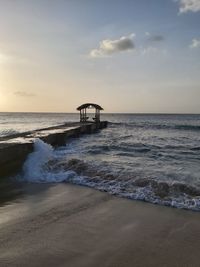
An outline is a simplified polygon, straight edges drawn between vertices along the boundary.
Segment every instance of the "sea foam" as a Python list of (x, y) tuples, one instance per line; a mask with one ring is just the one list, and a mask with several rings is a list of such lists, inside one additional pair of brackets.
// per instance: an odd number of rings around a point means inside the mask
[(36, 139), (34, 143), (34, 152), (30, 153), (25, 162), (23, 168), (23, 180), (28, 181), (26, 182), (47, 183), (56, 183), (65, 181), (76, 175), (76, 173), (72, 171), (67, 171), (63, 172), (61, 169), (61, 171), (53, 172), (52, 168), (51, 167), (51, 160), (52, 162), (55, 160), (54, 151), (53, 147), (39, 139)]
[(53, 147), (45, 143), (39, 139), (36, 139), (34, 143), (34, 152), (31, 153), (27, 158), (27, 159), (24, 164), (23, 169), (25, 179), (32, 182), (36, 181), (36, 182), (44, 179), (43, 174), (43, 169), (45, 165), (49, 160), (53, 158)]
[[(82, 185), (97, 189), (108, 193), (114, 195), (131, 199), (144, 201), (169, 206), (200, 211), (200, 187), (193, 184), (189, 184), (186, 180), (174, 179), (165, 179), (165, 176), (162, 176), (162, 172), (157, 173), (161, 175), (154, 177), (145, 175), (141, 176), (140, 173), (135, 171), (136, 167), (127, 172), (128, 169), (122, 170), (124, 169), (119, 170), (118, 164), (113, 165), (115, 158), (106, 162), (105, 159), (108, 152), (110, 156), (109, 150), (101, 149), (105, 147), (98, 148), (92, 140), (87, 140), (91, 137), (85, 137), (81, 139), (71, 140), (71, 142), (65, 146), (55, 150), (49, 145), (38, 139), (34, 142), (34, 152), (28, 156), (23, 168), (23, 180), (34, 183), (51, 183), (68, 182), (74, 184)], [(101, 150), (104, 156), (102, 161), (98, 156), (98, 161), (93, 160), (96, 156), (95, 154), (90, 152), (91, 148)], [(120, 162), (119, 166), (123, 168), (124, 162)], [(92, 155), (92, 159), (88, 157), (88, 153)], [(130, 162), (134, 162), (137, 160), (133, 158)], [(135, 151), (136, 144), (134, 143), (133, 147)], [(177, 172), (172, 177), (177, 177)], [(183, 177), (183, 171), (181, 171), (181, 177)], [(167, 172), (166, 167), (163, 171)], [(120, 145), (118, 149), (122, 149)], [(156, 172), (152, 168), (152, 172)], [(131, 153), (135, 153), (133, 150)]]

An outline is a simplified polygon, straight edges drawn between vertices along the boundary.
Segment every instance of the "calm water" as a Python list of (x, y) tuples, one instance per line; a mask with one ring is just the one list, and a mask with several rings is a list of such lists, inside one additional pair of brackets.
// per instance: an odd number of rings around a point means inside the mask
[[(35, 152), (28, 157), (23, 169), (23, 173), (19, 174), (18, 179), (25, 181), (40, 183), (59, 182), (67, 182), (84, 185), (108, 192), (109, 193), (128, 198), (142, 200), (154, 203), (196, 210), (200, 210), (200, 115), (149, 115), (143, 114), (139, 115), (131, 114), (122, 115), (118, 114), (104, 114), (102, 119), (109, 120), (108, 128), (94, 135), (87, 135), (80, 138), (70, 140), (65, 146), (55, 150), (38, 139), (35, 144)], [(53, 125), (61, 124), (68, 121), (78, 121), (78, 114), (22, 114), (8, 114), (5, 113), (0, 115), (0, 131), (1, 135), (7, 135), (14, 132), (21, 132)]]

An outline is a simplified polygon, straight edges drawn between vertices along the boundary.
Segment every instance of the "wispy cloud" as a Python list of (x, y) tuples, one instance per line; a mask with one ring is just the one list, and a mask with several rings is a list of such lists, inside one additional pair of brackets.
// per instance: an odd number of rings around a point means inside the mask
[(17, 91), (13, 93), (15, 94), (13, 95), (15, 95), (19, 97), (35, 97), (36, 95), (35, 94), (23, 91)]
[(142, 55), (145, 55), (153, 53), (157, 53), (158, 52), (158, 48), (149, 46), (150, 47), (141, 48), (140, 51)]
[(193, 40), (192, 38), (192, 43), (190, 44), (190, 48), (193, 48), (191, 49), (196, 48), (200, 48), (200, 39), (198, 39), (194, 38)]
[(145, 36), (148, 37), (145, 39), (145, 43), (140, 47), (138, 51), (142, 54), (141, 55), (153, 54), (162, 52), (162, 54), (166, 54), (166, 50), (165, 49), (161, 49), (156, 43), (160, 43), (164, 41), (165, 39), (165, 37), (163, 35), (159, 34), (152, 34), (149, 32), (145, 32)]
[(200, 11), (200, 0), (177, 0), (179, 3), (179, 12), (182, 13), (192, 12), (196, 12)]
[(149, 34), (146, 36), (149, 36), (148, 41), (155, 42), (160, 42), (164, 41), (165, 37), (164, 39), (164, 36), (160, 35), (153, 35)]
[(141, 55), (144, 56), (154, 54), (164, 55), (163, 56), (167, 55), (167, 53), (168, 53), (166, 49), (160, 49), (156, 47), (149, 46), (147, 47), (141, 47), (139, 51), (140, 51)]
[(130, 51), (135, 49), (135, 45), (133, 41), (133, 36), (134, 38), (135, 34), (132, 34), (128, 36), (124, 36), (119, 39), (114, 40), (108, 39), (101, 41), (98, 48), (91, 50), (90, 55), (91, 57), (95, 58), (109, 56), (115, 53)]

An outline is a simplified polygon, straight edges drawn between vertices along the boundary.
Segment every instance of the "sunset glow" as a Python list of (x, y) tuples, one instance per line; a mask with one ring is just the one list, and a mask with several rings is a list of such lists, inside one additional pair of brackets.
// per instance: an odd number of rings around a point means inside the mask
[(199, 0), (192, 1), (192, 6), (188, 0), (172, 1), (147, 0), (125, 1), (79, 1), (27, 1), (23, 0), (11, 1), (2, 0), (1, 4), (0, 17), (0, 80), (1, 90), (0, 111), (31, 111), (74, 112), (77, 105), (86, 102), (98, 102), (102, 104), (107, 112), (196, 113), (200, 113), (200, 79), (199, 75), (200, 65), (200, 15)]

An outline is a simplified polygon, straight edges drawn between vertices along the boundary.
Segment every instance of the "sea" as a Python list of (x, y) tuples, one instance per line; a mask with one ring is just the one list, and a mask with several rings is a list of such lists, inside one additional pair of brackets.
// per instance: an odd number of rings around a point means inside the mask
[[(186, 114), (102, 114), (101, 119), (109, 122), (107, 128), (91, 135), (84, 135), (79, 138), (74, 138), (67, 140), (65, 146), (60, 147), (55, 149), (41, 140), (36, 138), (34, 145), (34, 152), (29, 155), (24, 163), (23, 170), (14, 178), (20, 183), (70, 183), (90, 187), (120, 197), (173, 207), (187, 209), (196, 211), (200, 211), (200, 115)], [(71, 113), (0, 113), (0, 137), (26, 132), (51, 126), (60, 125), (67, 122), (79, 121), (79, 114)]]

